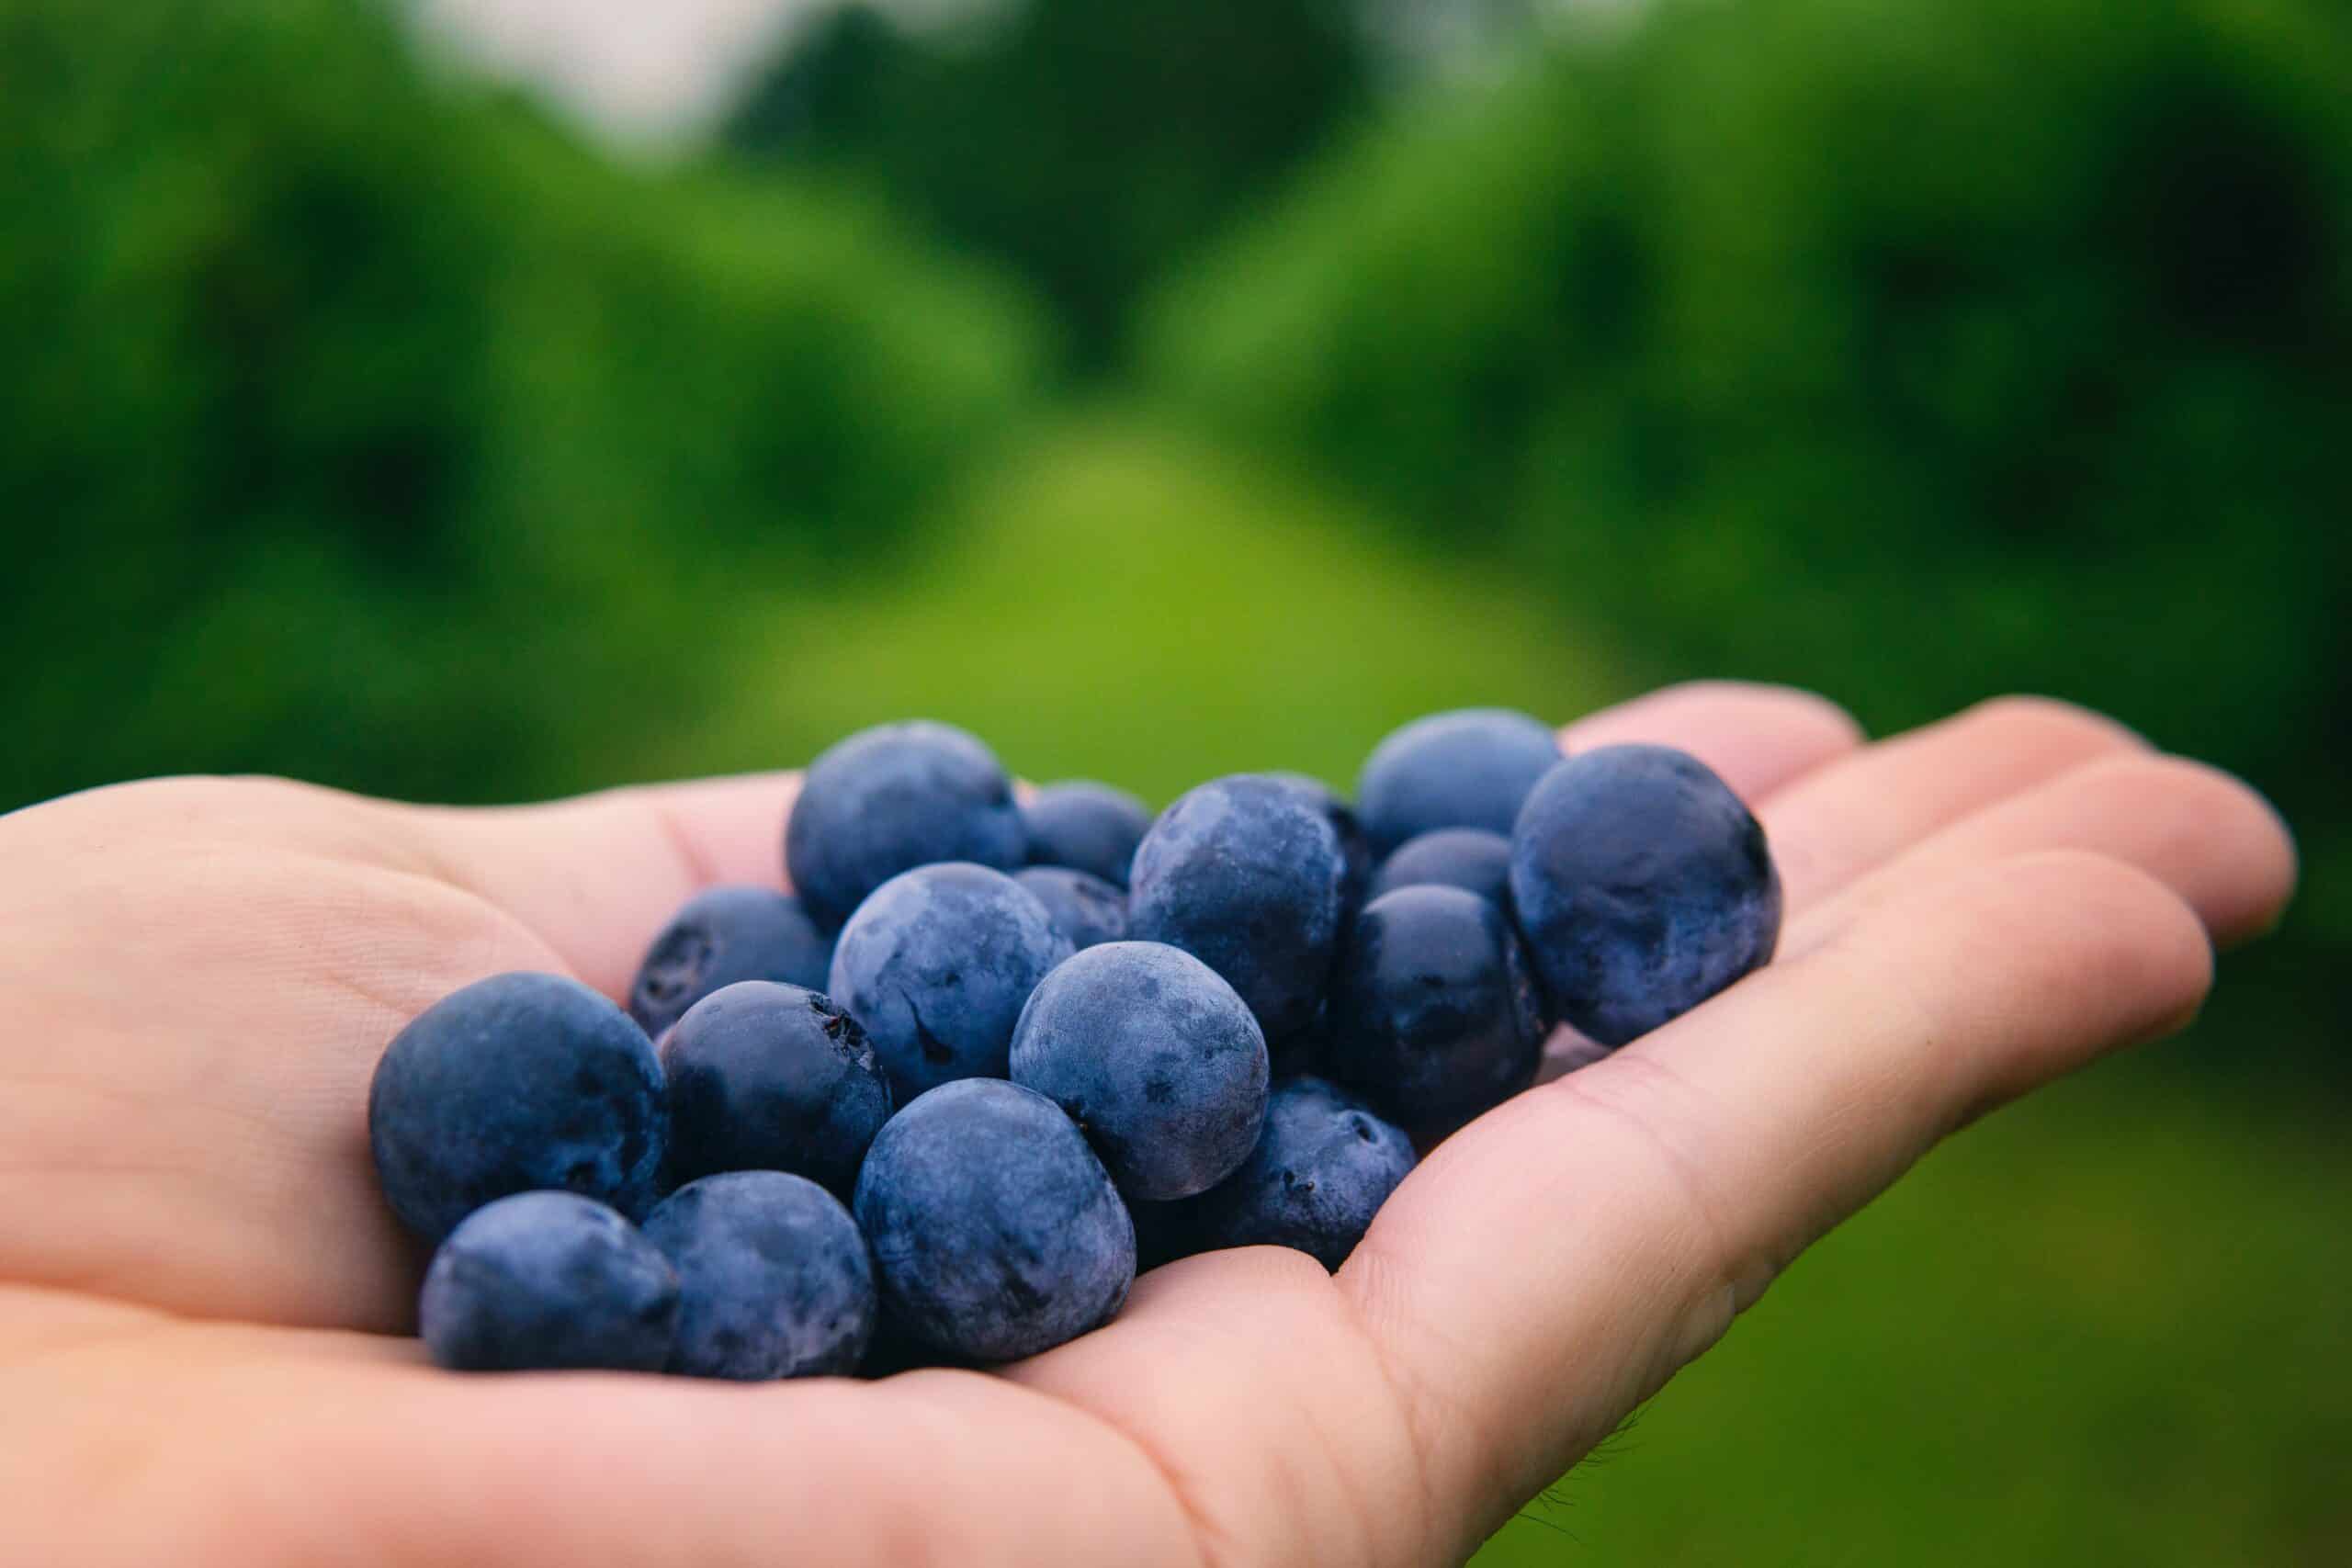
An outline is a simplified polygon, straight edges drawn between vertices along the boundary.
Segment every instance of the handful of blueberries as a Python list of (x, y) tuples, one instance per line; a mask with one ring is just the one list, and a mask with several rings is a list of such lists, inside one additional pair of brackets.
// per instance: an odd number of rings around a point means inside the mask
[(1523, 714), (1468, 709), (1408, 723), (1373, 751), (1352, 809), (1320, 783), (1286, 773), (1233, 775), (1197, 786), (1160, 813), (1099, 784), (1052, 784), (1021, 803), (999, 761), (973, 736), (934, 722), (886, 725), (842, 740), (809, 767), (784, 838), (792, 894), (737, 886), (696, 896), (651, 942), (625, 1011), (570, 978), (508, 973), (466, 987), (422, 1013), (390, 1043), (370, 1088), (369, 1137), (384, 1192), (401, 1222), (436, 1246), (419, 1303), (422, 1336), (441, 1365), (471, 1370), (606, 1368), (752, 1380), (856, 1371), (868, 1362), (993, 1364), (1043, 1351), (1111, 1320), (1141, 1266), (1220, 1247), (1287, 1245), (1338, 1269), (1428, 1141), (1531, 1085), (1555, 1021), (1612, 1049), (1696, 1005), (1770, 958), (1780, 928), (1780, 885), (1758, 823), (1714, 773), (1679, 750), (1623, 745), (1562, 757), (1551, 729)]

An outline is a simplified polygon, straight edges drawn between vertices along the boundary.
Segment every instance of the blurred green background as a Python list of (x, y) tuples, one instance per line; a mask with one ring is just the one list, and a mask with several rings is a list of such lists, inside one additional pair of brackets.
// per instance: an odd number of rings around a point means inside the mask
[[(970, 724), (1030, 776), (1101, 775), (1160, 798), (1218, 771), (1284, 765), (1345, 780), (1385, 728), (1431, 706), (1505, 702), (1562, 718), (1667, 679), (1720, 672), (1819, 686), (1883, 732), (2007, 688), (2070, 695), (2248, 774), (2284, 807), (2303, 840), (2308, 891), (2278, 940), (2238, 960), (2195, 1033), (1996, 1118), (1802, 1261), (1723, 1345), (1492, 1545), (1481, 1562), (2339, 1563), (2352, 1559), (2346, 1005), (2352, 909), (2352, 13), (2333, 0), (1055, 0), (791, 10), (716, 75), (705, 107), (650, 141), (579, 95), (492, 73), (443, 3), (268, 0), (125, 6), (0, 0), (0, 807), (149, 772), (266, 769), (409, 797), (488, 801), (717, 769), (787, 765), (860, 724), (918, 713)], [(627, 7), (542, 0), (510, 24), (556, 59)]]

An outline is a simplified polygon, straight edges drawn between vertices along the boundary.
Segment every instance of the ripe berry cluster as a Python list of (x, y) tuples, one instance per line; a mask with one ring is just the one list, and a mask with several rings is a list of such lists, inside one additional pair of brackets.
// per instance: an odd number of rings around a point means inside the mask
[(436, 1247), (419, 1304), (423, 1336), (442, 1365), (463, 1369), (615, 1368), (749, 1380), (854, 1371), (876, 1361), (999, 1362), (1040, 1352), (1111, 1320), (1141, 1266), (1213, 1248), (1272, 1243), (1340, 1267), (1428, 1141), (1530, 1086), (1555, 1023), (1611, 1049), (1690, 1009), (1770, 957), (1780, 924), (1780, 886), (1758, 823), (1703, 764), (1668, 749), (1623, 745), (1562, 757), (1551, 729), (1522, 714), (1473, 709), (1419, 719), (1385, 739), (1364, 765), (1354, 807), (1298, 774), (1237, 774), (1196, 786), (1159, 814), (1100, 784), (1054, 784), (1020, 801), (998, 760), (970, 734), (934, 722), (881, 726), (838, 743), (809, 767), (784, 838), (791, 893), (723, 886), (693, 898), (652, 942), (624, 1010), (572, 980), (538, 973), (494, 976), (435, 1003), (391, 1040), (370, 1089), (370, 1138), (385, 1195), (402, 1222)]

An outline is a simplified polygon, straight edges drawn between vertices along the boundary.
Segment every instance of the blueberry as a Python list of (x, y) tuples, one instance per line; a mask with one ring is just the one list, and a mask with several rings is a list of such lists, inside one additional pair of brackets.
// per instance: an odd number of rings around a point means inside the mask
[(368, 1104), (370, 1143), (382, 1190), (401, 1220), (426, 1240), (438, 1242), (470, 1212), (508, 1194), (544, 1189), (571, 1190), (610, 1204), (626, 1215), (641, 1215), (653, 1201), (664, 1154), (666, 1117), (660, 1065), (645, 1032), (615, 1005), (576, 981), (551, 975), (513, 972), (465, 987), (427, 1009), (392, 1038), (375, 1071)]
[(1346, 800), (1323, 781), (1301, 773), (1279, 771), (1261, 774), (1292, 789), (1329, 820), (1339, 839), (1347, 868), (1344, 901), (1350, 912), (1363, 901), (1373, 868), (1372, 850), (1357, 814)]
[(1332, 1271), (1340, 1266), (1368, 1229), (1380, 1206), (1415, 1165), (1415, 1151), (1406, 1134), (1319, 1077), (1288, 1079), (1273, 1087), (1259, 1144), (1238, 1171), (1190, 1204), (1194, 1240), (1206, 1249), (1271, 1244), (1307, 1252)]
[(813, 916), (827, 928), (838, 927), (871, 892), (896, 874), (917, 866), (953, 860), (1010, 871), (1023, 863), (1029, 843), (1005, 771), (983, 743), (961, 729), (934, 722), (916, 721), (868, 728), (832, 746), (809, 765), (786, 829), (786, 861), (791, 882)]
[(746, 980), (720, 988), (695, 1005), (665, 1036), (659, 1048), (669, 1090), (671, 1175), (682, 1181), (726, 1170), (771, 1169), (798, 1173), (842, 1195), (850, 1191), (865, 1148), (890, 1113), (893, 1098), (864, 1028), (825, 996), (797, 985)]
[(1603, 1046), (1621, 1045), (1696, 1006), (1770, 958), (1777, 941), (1781, 906), (1780, 883), (1760, 825), (1727, 786), (1698, 760), (1667, 747), (1627, 745), (1580, 753), (1547, 776), (1527, 800), (1513, 836), (1511, 883), (1514, 908), (1534, 966), (1556, 1013)]
[(1120, 942), (1090, 948), (1049, 973), (1033, 994), (1016, 1027), (1011, 1055), (1011, 1077), (1055, 1100), (1085, 1133), (1125, 1196), (1163, 1201), (1198, 1193), (1227, 1176), (1250, 1154), (1263, 1118), (1269, 1062), (1261, 1032), (1245, 1003), (1216, 972), (1186, 952), (1155, 942)]
[(795, 897), (765, 888), (741, 886), (715, 887), (693, 897), (680, 909), (649, 948), (629, 994), (628, 1011), (656, 1039), (696, 1002), (724, 986), (745, 980), (765, 980), (822, 989), (829, 971), (832, 942)]
[(1509, 909), (1510, 840), (1505, 835), (1478, 829), (1442, 829), (1419, 835), (1402, 844), (1385, 860), (1372, 878), (1366, 894), (1367, 901), (1405, 886), (1439, 885), (1460, 887), (1491, 900), (1499, 909)]
[(876, 889), (843, 928), (836, 947), (829, 992), (865, 1026), (900, 1103), (939, 1084), (967, 1077), (1005, 1075), (1012, 1029), (1036, 982), (1074, 951), (1036, 897), (1001, 873), (975, 864), (950, 863), (907, 871)]
[(1296, 785), (1260, 775), (1236, 775), (1200, 785), (1178, 799), (1157, 820), (1137, 850), (1130, 904), (1131, 936), (1183, 948), (1218, 972), (1250, 1005), (1269, 1041), (1279, 1041), (1311, 1023), (1329, 972), (1341, 927), (1348, 874), (1338, 832)]
[(571, 1192), (539, 1190), (509, 1195), (471, 1213), (441, 1243), (427, 1271), (419, 1303), (420, 1333), (436, 1364), (458, 1371), (583, 1370), (660, 1371), (672, 1352), (680, 1310), (680, 1280), (662, 1253), (616, 1211)]
[(1403, 887), (1374, 899), (1359, 913), (1335, 972), (1331, 998), (1333, 1046), (1328, 1066), (1336, 1078), (1364, 1097), (1392, 1121), (1420, 1127), (1453, 1124), (1481, 1112), (1530, 1085), (1539, 1063), (1546, 1031), (1533, 979), (1518, 936), (1494, 902), (1459, 887), (1427, 885)]
[(645, 1235), (674, 1265), (680, 1280), (682, 1304), (670, 1371), (688, 1375), (748, 1382), (854, 1372), (874, 1332), (877, 1305), (871, 1263), (858, 1226), (838, 1199), (805, 1178), (771, 1170), (745, 1170), (707, 1177), (681, 1188), (658, 1206), (646, 1221)]
[(1369, 757), (1358, 784), (1358, 807), (1374, 851), (1384, 857), (1410, 838), (1440, 829), (1468, 827), (1509, 835), (1528, 792), (1561, 758), (1552, 729), (1528, 715), (1501, 709), (1465, 709), (1429, 716), (1403, 726), (1383, 739)]
[(1128, 931), (1128, 897), (1124, 888), (1085, 872), (1059, 866), (1033, 866), (1014, 874), (1013, 879), (1038, 898), (1047, 910), (1054, 926), (1077, 950), (1126, 939)]
[(1051, 1100), (1010, 1082), (968, 1078), (929, 1091), (902, 1109), (876, 1137), (859, 1177), (854, 1207), (870, 1243), (887, 1315), (899, 1330), (951, 1356), (988, 1364), (1043, 1352), (1108, 1320), (1124, 1302), (1135, 1271), (1135, 1235), (1129, 1215), (1104, 1168), (1078, 1129)]
[(1134, 795), (1098, 783), (1066, 782), (1042, 786), (1021, 810), (1028, 839), (1028, 862), (1034, 865), (1065, 867), (1083, 871), (1124, 889), (1127, 886), (1134, 850), (1151, 822), (1151, 812)]

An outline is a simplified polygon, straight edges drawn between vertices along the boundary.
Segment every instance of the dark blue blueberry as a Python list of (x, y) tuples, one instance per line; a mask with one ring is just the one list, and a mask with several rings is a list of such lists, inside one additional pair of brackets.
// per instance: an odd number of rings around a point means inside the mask
[(1042, 786), (1021, 810), (1028, 836), (1028, 862), (1034, 865), (1065, 867), (1083, 871), (1122, 888), (1127, 887), (1134, 852), (1151, 821), (1151, 814), (1140, 800), (1128, 793), (1092, 782), (1066, 782)]
[(654, 1371), (663, 1370), (673, 1347), (679, 1314), (680, 1283), (671, 1265), (637, 1228), (608, 1206), (569, 1192), (536, 1191), (508, 1196), (472, 1213), (441, 1243), (427, 1271), (419, 1303), (420, 1334), (437, 1365), (458, 1371), (599, 1370)]
[(1628, 745), (1581, 753), (1547, 776), (1525, 804), (1513, 838), (1511, 884), (1516, 917), (1555, 1012), (1603, 1046), (1621, 1045), (1692, 1008), (1771, 958), (1782, 910), (1780, 883), (1760, 825), (1727, 786), (1698, 760), (1670, 748)]
[(797, 985), (749, 980), (722, 987), (695, 1005), (664, 1038), (659, 1047), (669, 1092), (671, 1175), (680, 1182), (725, 1170), (770, 1169), (798, 1173), (842, 1195), (850, 1191), (865, 1148), (890, 1113), (893, 1097), (863, 1027), (827, 997)]
[(1546, 1032), (1534, 981), (1517, 934), (1493, 901), (1458, 887), (1426, 885), (1403, 887), (1372, 900), (1360, 911), (1337, 967), (1330, 998), (1332, 1047), (1327, 1064), (1333, 1077), (1365, 1098), (1390, 1120), (1415, 1128), (1451, 1125), (1476, 1115), (1529, 1086), (1538, 1066)]
[(1277, 770), (1261, 775), (1291, 787), (1329, 820), (1338, 837), (1347, 868), (1343, 902), (1350, 912), (1362, 903), (1374, 864), (1371, 847), (1356, 811), (1324, 781), (1301, 773)]
[(436, 1243), (474, 1210), (508, 1194), (545, 1189), (576, 1192), (612, 1205), (627, 1216), (642, 1215), (654, 1198), (663, 1157), (667, 1120), (660, 1065), (645, 1032), (613, 1003), (575, 981), (547, 974), (515, 973), (495, 976), (456, 991), (421, 1014), (391, 1040), (373, 1076), (368, 1109), (370, 1144), (380, 1182), (393, 1211), (415, 1233)]
[(1129, 906), (1132, 937), (1182, 947), (1219, 973), (1250, 1007), (1269, 1041), (1278, 1042), (1311, 1023), (1334, 958), (1345, 908), (1347, 868), (1336, 829), (1296, 785), (1261, 775), (1236, 775), (1200, 785), (1173, 803), (1155, 823), (1137, 851)]
[(1191, 1196), (1224, 1179), (1250, 1154), (1263, 1118), (1269, 1062), (1261, 1032), (1246, 1004), (1216, 973), (1186, 952), (1155, 942), (1124, 942), (1091, 947), (1053, 970), (1034, 992), (1016, 1027), (1011, 1055), (1011, 1077), (1055, 1100), (1085, 1133), (1125, 1194), (1138, 1200), (1163, 1201)]
[(786, 861), (791, 882), (813, 916), (827, 927), (839, 927), (870, 893), (890, 878), (915, 866), (954, 861), (1009, 870), (1023, 864), (1029, 842), (1008, 776), (988, 747), (964, 730), (927, 720), (870, 728), (832, 746), (809, 765), (786, 829)]
[(1434, 884), (1460, 887), (1489, 899), (1500, 909), (1508, 910), (1510, 843), (1508, 836), (1482, 829), (1440, 829), (1410, 839), (1390, 854), (1372, 878), (1366, 896), (1368, 901), (1402, 886)]
[(1128, 931), (1128, 899), (1124, 888), (1085, 872), (1059, 866), (1034, 866), (1014, 874), (1013, 879), (1037, 897), (1046, 908), (1056, 929), (1078, 950), (1126, 939)]
[(876, 1137), (858, 1179), (854, 1208), (872, 1249), (887, 1316), (899, 1331), (956, 1358), (984, 1363), (1002, 1362), (1043, 1352), (1109, 1320), (1124, 1302), (1136, 1269), (1135, 1234), (1129, 1215), (1103, 1167), (1074, 1123), (1049, 1100), (1002, 1079), (966, 1079), (932, 1090), (903, 1108)]
[(1203, 1249), (1263, 1245), (1290, 1247), (1312, 1255), (1329, 1269), (1337, 1270), (1362, 1238), (1382, 1204), (1415, 1165), (1415, 1152), (1406, 1134), (1325, 1081), (1311, 1077), (1285, 1080), (1273, 1087), (1261, 1139), (1250, 1156), (1234, 1175), (1190, 1204), (1193, 1238)]
[(1502, 709), (1467, 709), (1429, 716), (1403, 726), (1380, 742), (1366, 762), (1359, 782), (1357, 807), (1375, 854), (1385, 856), (1408, 839), (1443, 828), (1470, 827), (1509, 835), (1529, 791), (1561, 758), (1551, 728), (1528, 715)]
[(899, 1103), (954, 1078), (1005, 1075), (1012, 1029), (1035, 984), (1074, 951), (1038, 898), (1003, 874), (973, 864), (952, 863), (918, 868), (892, 878), (863, 903), (840, 934), (831, 972), (829, 993), (865, 1027)]
[(822, 989), (829, 971), (832, 943), (796, 897), (756, 886), (718, 886), (696, 896), (683, 906), (648, 950), (629, 994), (629, 1012), (656, 1039), (697, 1001), (725, 986), (745, 980), (765, 980)]
[(681, 1284), (682, 1305), (669, 1370), (688, 1375), (747, 1382), (854, 1372), (874, 1332), (877, 1307), (871, 1262), (858, 1226), (838, 1199), (805, 1178), (775, 1171), (745, 1170), (707, 1177), (680, 1188), (648, 1216), (644, 1235), (673, 1262)]
[(419, 1299), (419, 1333), (436, 1364), (458, 1371), (599, 1370), (662, 1371), (673, 1345), (679, 1307), (679, 1282), (666, 1259), (626, 1218), (608, 1206), (567, 1191), (532, 1191), (503, 1198), (469, 1214), (435, 1249)]

